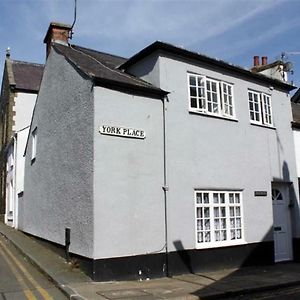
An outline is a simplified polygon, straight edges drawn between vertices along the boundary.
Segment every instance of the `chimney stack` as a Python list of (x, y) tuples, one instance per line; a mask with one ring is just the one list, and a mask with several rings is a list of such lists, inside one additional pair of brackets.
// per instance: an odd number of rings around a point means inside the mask
[(254, 67), (255, 67), (259, 66), (259, 56), (254, 56), (253, 59), (254, 63)]
[(267, 65), (268, 63), (267, 62), (267, 58), (268, 60), (267, 56), (263, 56), (262, 59), (262, 65)]
[(46, 59), (48, 56), (51, 48), (51, 44), (54, 42), (64, 44), (64, 45), (68, 45), (68, 41), (70, 36), (70, 33), (72, 29), (71, 25), (54, 22), (51, 22), (49, 26), (48, 30), (44, 39), (44, 43), (46, 44)]

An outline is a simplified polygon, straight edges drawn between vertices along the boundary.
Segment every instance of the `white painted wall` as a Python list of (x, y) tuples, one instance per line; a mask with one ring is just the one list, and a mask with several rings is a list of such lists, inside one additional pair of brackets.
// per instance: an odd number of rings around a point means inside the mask
[(13, 108), (14, 114), (13, 119), (15, 123), (13, 127), (15, 134), (11, 142), (8, 153), (7, 166), (7, 171), (8, 173), (6, 187), (6, 209), (5, 220), (8, 225), (18, 228), (18, 209), (19, 205), (18, 198), (18, 194), (22, 192), (24, 188), (24, 174), (25, 162), (24, 153), (32, 115), (37, 96), (36, 94), (19, 92), (15, 94), (15, 105)]
[[(164, 252), (165, 239), (164, 232), (163, 163), (163, 106), (161, 100), (142, 97), (98, 87), (94, 87), (95, 122), (94, 126), (94, 259)], [(146, 139), (136, 139), (99, 134), (99, 130), (102, 125), (118, 126), (144, 130), (146, 134)]]
[(295, 128), (294, 127), (293, 132), (295, 148), (296, 161), (297, 169), (297, 176), (299, 179), (300, 175), (300, 130)]
[(32, 114), (35, 104), (37, 95), (35, 94), (18, 92), (16, 95), (15, 100), (15, 106), (13, 110), (17, 113), (14, 117), (15, 125), (13, 131), (17, 132), (21, 130), (30, 125)]
[[(153, 77), (155, 70), (159, 70), (160, 88), (170, 92), (166, 111), (167, 145), (167, 169), (169, 190), (168, 194), (169, 250), (176, 250), (175, 242), (180, 241), (185, 249), (195, 249), (194, 189), (243, 189), (245, 243), (251, 243), (273, 239), (273, 219), (271, 189), (271, 181), (283, 180), (292, 182), (291, 197), (296, 204), (290, 212), (293, 216), (294, 236), (299, 236), (299, 214), (298, 187), (291, 121), (290, 97), (286, 93), (275, 88), (274, 90), (264, 83), (242, 78), (236, 74), (207, 65), (179, 59), (170, 55), (163, 54), (156, 58), (150, 56), (134, 66), (130, 67), (130, 72), (140, 76), (145, 80), (155, 84)], [(234, 85), (234, 97), (237, 122), (223, 119), (189, 113), (189, 106), (187, 76), (187, 72), (194, 72), (218, 80), (223, 80)], [(271, 94), (274, 124), (275, 129), (266, 128), (250, 124), (248, 102), (248, 88)], [(254, 191), (267, 191), (267, 197), (254, 197)], [(150, 70), (150, 73), (142, 72), (143, 68), (144, 63), (144, 70)]]

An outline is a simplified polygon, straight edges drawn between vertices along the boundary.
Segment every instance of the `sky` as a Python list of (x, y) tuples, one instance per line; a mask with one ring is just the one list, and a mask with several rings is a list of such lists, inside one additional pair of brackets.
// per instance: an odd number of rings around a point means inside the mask
[[(293, 63), (293, 74), (289, 74), (289, 80), (300, 87), (300, 0), (125, 0), (77, 0), (77, 19), (73, 30), (74, 34), (71, 43), (105, 52), (127, 57), (131, 56), (156, 40), (163, 41), (247, 68), (252, 67), (254, 55), (268, 56), (268, 63), (281, 58), (282, 51), (286, 53), (285, 59)], [(11, 59), (40, 63), (45, 63), (45, 47), (43, 40), (51, 21), (72, 24), (74, 19), (74, 0), (0, 0), (0, 78), (2, 78), (6, 48), (10, 47)], [(295, 52), (299, 54), (290, 54)]]

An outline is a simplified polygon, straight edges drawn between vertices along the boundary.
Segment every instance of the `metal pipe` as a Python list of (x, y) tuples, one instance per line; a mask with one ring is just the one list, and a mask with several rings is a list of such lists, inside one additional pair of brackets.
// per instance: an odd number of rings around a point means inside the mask
[(66, 229), (65, 227), (65, 253), (67, 262), (71, 261), (70, 260), (69, 248), (70, 246), (70, 239), (71, 229), (67, 227)]
[(164, 174), (164, 184), (163, 188), (164, 192), (164, 211), (165, 231), (165, 256), (166, 266), (165, 273), (167, 277), (170, 277), (169, 269), (169, 265), (168, 244), (168, 225), (167, 204), (167, 193), (168, 189), (167, 182), (167, 155), (166, 134), (166, 105), (165, 100), (166, 102), (167, 97), (164, 97), (163, 100), (163, 146)]

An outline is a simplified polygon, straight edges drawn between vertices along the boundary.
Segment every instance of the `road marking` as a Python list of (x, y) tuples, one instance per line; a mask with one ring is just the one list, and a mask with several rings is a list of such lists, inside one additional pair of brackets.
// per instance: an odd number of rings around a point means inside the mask
[[(5, 252), (6, 252), (15, 263), (25, 276), (32, 284), (36, 289), (43, 297), (46, 300), (53, 300), (53, 298), (49, 295), (47, 291), (41, 287), (38, 283), (29, 273), (23, 265), (19, 262), (17, 258), (15, 258), (8, 248), (0, 241), (0, 244)], [(31, 299), (36, 299), (35, 297)]]
[(0, 253), (3, 258), (4, 258), (11, 270), (17, 280), (21, 286), (23, 291), (25, 295), (28, 300), (35, 300), (37, 299), (34, 295), (29, 289), (24, 280), (20, 274), (12, 263), (5, 254), (3, 250), (0, 247)]

